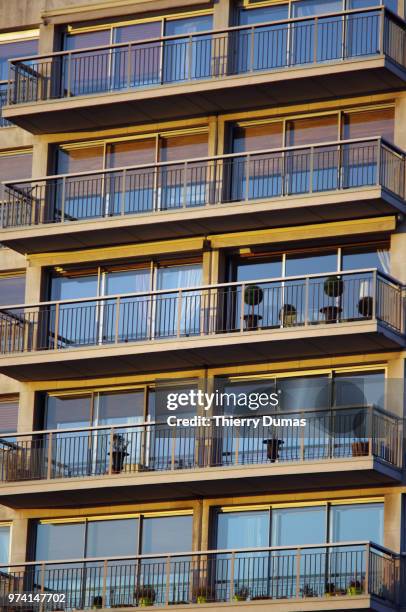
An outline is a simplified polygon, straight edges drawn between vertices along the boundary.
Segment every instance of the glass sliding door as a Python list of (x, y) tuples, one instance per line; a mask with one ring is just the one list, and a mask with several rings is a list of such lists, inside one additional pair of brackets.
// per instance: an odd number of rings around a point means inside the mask
[(259, 26), (257, 24), (286, 20), (289, 16), (289, 4), (278, 4), (278, 5), (253, 9), (241, 9), (239, 13), (239, 25), (257, 25), (256, 29), (246, 28), (236, 32), (234, 39), (234, 56), (235, 66), (231, 69), (237, 74), (256, 71), (275, 69), (285, 67), (288, 61), (289, 26), (285, 23)]
[[(201, 330), (201, 319), (203, 299), (201, 291), (185, 291), (180, 297), (177, 291), (170, 293), (161, 293), (156, 297), (155, 312), (155, 336), (160, 337), (187, 336), (198, 335)], [(157, 269), (157, 281), (156, 285), (158, 290), (185, 289), (201, 285), (202, 279), (202, 267), (200, 263), (194, 264), (162, 267)]]
[(165, 21), (165, 36), (181, 36), (165, 42), (164, 47), (163, 82), (167, 83), (199, 79), (210, 78), (212, 71), (212, 47), (213, 43), (211, 34), (196, 36), (199, 32), (211, 31), (213, 21), (212, 14), (199, 16), (169, 20)]
[(0, 564), (4, 564), (8, 563), (9, 559), (10, 551), (10, 525), (5, 525), (0, 523)]
[[(321, 17), (316, 21), (312, 19), (294, 22), (291, 27), (291, 56), (290, 61), (291, 65), (298, 65), (336, 60), (342, 57), (342, 53), (344, 22), (342, 17)], [(313, 17), (317, 15), (324, 15), (330, 13), (337, 13), (343, 10), (343, 0), (300, 0), (292, 3), (293, 17)]]
[[(111, 29), (106, 29), (64, 35), (64, 49), (74, 53), (58, 56), (54, 64), (54, 75), (60, 70), (62, 92), (55, 92), (55, 97), (76, 96), (91, 94), (107, 91), (111, 88), (111, 67), (112, 57), (109, 49), (81, 52), (80, 50), (111, 45)], [(54, 88), (57, 84), (57, 79), (53, 76)]]
[[(269, 510), (251, 510), (253, 511), (219, 512), (217, 516), (215, 549), (231, 549), (265, 547), (269, 546), (270, 540), (270, 517)], [(236, 554), (234, 565), (234, 593), (237, 595), (245, 593), (251, 598), (265, 596), (269, 593), (270, 580), (269, 575), (269, 564), (270, 560), (268, 552), (259, 551)], [(217, 554), (216, 559), (216, 565), (213, 580), (214, 593), (216, 601), (228, 601), (230, 596), (231, 560), (229, 554)]]
[[(161, 42), (148, 42), (115, 48), (112, 52), (112, 89), (122, 89), (128, 87), (144, 87), (161, 83), (162, 49)], [(162, 32), (162, 20), (153, 21), (117, 27), (113, 31), (114, 43), (137, 43), (137, 41), (146, 41), (150, 39), (160, 39)]]
[[(105, 197), (105, 186), (103, 174), (95, 174), (56, 180), (48, 184), (49, 191), (47, 203), (54, 208), (46, 212), (46, 217), (51, 220), (58, 221), (63, 220), (72, 221), (89, 218), (104, 216), (106, 204)], [(103, 169), (103, 145), (93, 145), (95, 146), (71, 147), (59, 147), (56, 162), (58, 174), (67, 174), (81, 172), (91, 172)]]
[[(154, 210), (157, 185), (157, 173), (153, 166), (148, 168), (132, 169), (124, 171), (120, 170), (116, 172), (106, 173), (106, 192), (108, 199), (108, 206), (106, 206), (106, 214), (111, 215), (142, 213)], [(156, 161), (157, 137), (108, 143), (106, 149), (106, 168), (122, 168), (149, 164), (154, 165)]]

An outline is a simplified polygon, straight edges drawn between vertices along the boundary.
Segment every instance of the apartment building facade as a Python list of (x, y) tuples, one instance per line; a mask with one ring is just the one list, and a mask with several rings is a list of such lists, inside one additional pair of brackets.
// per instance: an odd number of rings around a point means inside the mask
[[(381, 611), (406, 609), (404, 561), (406, 526), (404, 440), (406, 329), (406, 8), (400, 0), (380, 4), (371, 0), (153, 0), (40, 0), (0, 1), (0, 479), (0, 610), (37, 611), (146, 608), (278, 610), (282, 612), (359, 609)], [(189, 392), (255, 395), (255, 406), (246, 402), (205, 406), (178, 399)], [(215, 417), (259, 417), (259, 426), (233, 421), (217, 428)], [(195, 426), (169, 425), (167, 418), (206, 418)], [(279, 398), (275, 407), (257, 403), (261, 392)], [(303, 418), (307, 425), (294, 427), (291, 420)], [(168, 409), (168, 393), (178, 402)]]

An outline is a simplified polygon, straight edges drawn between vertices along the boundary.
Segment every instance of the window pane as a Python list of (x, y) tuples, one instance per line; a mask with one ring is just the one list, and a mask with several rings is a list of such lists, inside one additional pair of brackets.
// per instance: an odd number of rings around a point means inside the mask
[(390, 141), (394, 140), (394, 108), (387, 108), (358, 112), (344, 113), (343, 136), (346, 139), (350, 139), (363, 138), (375, 136), (381, 136)]
[(23, 304), (25, 300), (25, 275), (7, 276), (0, 276), (0, 305), (4, 305)]
[(133, 269), (135, 270), (119, 271), (114, 271), (110, 272), (106, 275), (105, 294), (108, 295), (115, 295), (120, 294), (141, 292), (150, 290), (151, 276), (149, 269)]
[(205, 133), (193, 135), (177, 136), (169, 138), (162, 138), (160, 142), (160, 161), (172, 161), (188, 159), (199, 157), (204, 157), (208, 155), (208, 135)]
[(201, 264), (194, 264), (190, 265), (186, 265), (162, 267), (158, 269), (157, 290), (167, 289), (174, 289), (191, 287), (195, 287), (201, 285), (202, 273), (202, 268)]
[(266, 509), (261, 511), (229, 512), (219, 513), (217, 521), (217, 538), (216, 549), (233, 549), (244, 548), (265, 547), (269, 545), (269, 513)]
[(82, 427), (89, 426), (91, 421), (91, 394), (80, 396), (47, 397), (45, 429), (58, 429)]
[(190, 34), (198, 32), (207, 31), (212, 30), (213, 15), (205, 15), (203, 16), (199, 16), (187, 18), (171, 20), (166, 21), (165, 26), (165, 35), (169, 36), (174, 35)]
[(270, 22), (287, 19), (288, 17), (288, 4), (281, 4), (283, 5), (272, 6), (253, 9), (240, 9), (239, 14), (239, 25), (249, 25)]
[(385, 407), (384, 394), (385, 396), (385, 377), (384, 372), (362, 372), (358, 374), (348, 374), (336, 375), (334, 379), (334, 402), (336, 406), (359, 406), (374, 405), (383, 408)]
[(336, 506), (331, 507), (330, 519), (331, 541), (336, 542), (365, 541), (370, 541), (383, 545), (383, 532), (384, 510), (383, 503), (366, 503), (364, 504), (359, 504)]
[(309, 376), (277, 379), (276, 383), (277, 389), (281, 391), (279, 398), (279, 403), (281, 410), (291, 410), (289, 411), (309, 409), (320, 410), (329, 408), (330, 402), (329, 383), (328, 385), (329, 378), (327, 374), (322, 376)]
[(110, 44), (110, 35), (111, 37), (110, 29), (74, 34), (67, 34), (64, 38), (64, 50), (70, 50), (85, 49), (87, 48), (101, 46)]
[(336, 114), (331, 116), (315, 117), (291, 120), (287, 122), (286, 129), (286, 146), (297, 146), (316, 143), (334, 141), (338, 140), (338, 118)]
[(91, 521), (88, 522), (86, 549), (86, 557), (97, 557), (128, 556), (137, 554), (138, 528), (139, 519), (119, 519), (113, 520)]
[(293, 2), (293, 17), (303, 17), (338, 12), (343, 10), (343, 4), (342, 0), (301, 0), (297, 2)]
[(76, 523), (53, 524), (51, 523), (37, 525), (36, 551), (35, 560), (50, 560), (79, 559), (84, 557), (85, 551), (85, 521)]
[(247, 151), (264, 150), (276, 148), (283, 146), (282, 136), (283, 130), (283, 126), (282, 122), (275, 123), (277, 122), (255, 126), (245, 127), (236, 126), (233, 131), (233, 152), (238, 153)]
[(103, 146), (98, 145), (96, 146), (92, 146), (80, 148), (65, 149), (59, 148), (57, 156), (57, 174), (63, 174), (99, 170), (103, 168)]
[(137, 391), (110, 393), (104, 393), (100, 395), (99, 402), (99, 409), (98, 424), (136, 423), (144, 420), (144, 390), (138, 390)]
[(94, 297), (97, 295), (98, 279), (96, 273), (88, 276), (54, 277), (51, 280), (51, 300), (65, 300), (81, 298)]
[(38, 39), (33, 39), (31, 40), (23, 40), (7, 43), (0, 44), (0, 80), (8, 80), (8, 59), (29, 56), (37, 54), (38, 50)]
[(235, 281), (241, 282), (246, 281), (281, 277), (282, 273), (282, 262), (281, 257), (273, 260), (269, 260), (264, 262), (242, 262), (237, 264)]
[(322, 506), (313, 506), (315, 507), (290, 508), (276, 509), (272, 510), (272, 546), (296, 546), (308, 544), (323, 544), (326, 540), (326, 525), (325, 520), (326, 512), (326, 508)]
[(349, 249), (343, 249), (342, 260), (342, 270), (358, 270), (372, 268), (376, 268), (381, 271), (386, 273), (390, 273), (390, 251), (386, 248), (379, 249), (375, 248), (368, 249), (362, 248), (353, 248)]
[(158, 553), (187, 552), (192, 551), (192, 537), (193, 515), (187, 516), (174, 516), (147, 518), (143, 519), (142, 534), (142, 554)]
[(9, 561), (10, 541), (10, 528), (7, 526), (0, 526), (0, 564), (4, 564)]
[(19, 406), (18, 400), (12, 401), (2, 401), (0, 396), (0, 433), (13, 433), (17, 431), (18, 414), (18, 410)]
[(333, 253), (325, 253), (321, 255), (287, 255), (286, 260), (286, 267), (285, 276), (293, 276), (311, 274), (319, 274), (337, 271), (337, 255), (334, 251)]
[[(0, 155), (0, 173), (1, 181), (6, 181), (16, 179), (26, 179), (31, 177), (32, 171), (32, 153), (16, 153), (8, 153), (4, 155)], [(2, 184), (0, 184), (0, 201), (4, 196), (4, 188)]]
[(145, 164), (152, 164), (155, 162), (156, 152), (156, 142), (154, 138), (149, 139), (129, 141), (125, 142), (112, 143), (107, 145), (107, 167), (114, 168), (129, 166), (133, 166)]
[(149, 39), (158, 38), (161, 36), (161, 31), (162, 25), (160, 19), (159, 21), (149, 22), (125, 26), (114, 28), (114, 39), (116, 43), (130, 42), (135, 41), (140, 41)]

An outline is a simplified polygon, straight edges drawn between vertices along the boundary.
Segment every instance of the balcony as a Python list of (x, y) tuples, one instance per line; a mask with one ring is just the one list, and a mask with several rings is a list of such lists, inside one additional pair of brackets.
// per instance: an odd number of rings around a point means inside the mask
[(405, 191), (406, 167), (404, 153), (378, 137), (359, 140), (353, 140), (172, 162), (25, 180), (5, 183), (5, 198), (0, 208), (0, 222), (2, 226), (2, 243), (25, 254), (38, 252), (91, 247), (100, 244), (108, 245), (232, 231), (356, 218), (400, 212), (406, 214)]
[(74, 377), (111, 375), (138, 372), (164, 371), (189, 367), (212, 367), (223, 364), (254, 363), (271, 358), (275, 360), (387, 350), (399, 350), (405, 347), (405, 287), (387, 276), (372, 269), (319, 275), (312, 275), (213, 285), (183, 289), (159, 291), (5, 307), (0, 310), (0, 372), (23, 381), (66, 379)]
[[(254, 487), (257, 493), (269, 491), (271, 477), (273, 491), (300, 490), (306, 477), (306, 488), (314, 489), (329, 486), (357, 486), (395, 483), (401, 481), (403, 464), (403, 432), (401, 419), (376, 407), (362, 405), (319, 410), (305, 410), (271, 415), (279, 425), (263, 421), (262, 414), (249, 413), (260, 420), (257, 427), (245, 422), (223, 425), (217, 418), (208, 418), (208, 425), (192, 427), (169, 426), (168, 422), (149, 422), (137, 425), (102, 426), (83, 429), (40, 431), (0, 438), (0, 503), (16, 508), (35, 507), (56, 502), (60, 505), (97, 504), (129, 500), (135, 495), (140, 502), (158, 498), (183, 499), (191, 496), (240, 495)], [(292, 419), (306, 418), (306, 427), (292, 427)]]
[(214, 610), (239, 607), (249, 611), (264, 612), (271, 609), (280, 612), (313, 612), (317, 610), (352, 610), (359, 609), (380, 611), (393, 610), (398, 599), (400, 558), (390, 551), (370, 542), (342, 542), (329, 544), (230, 550), (217, 550), (168, 554), (142, 555), (135, 557), (98, 558), (26, 563), (18, 566), (0, 566), (0, 596), (7, 606), (10, 593), (30, 593), (39, 596), (37, 602), (15, 604), (19, 609), (31, 612), (55, 610), (58, 594), (65, 594), (64, 610), (117, 609), (123, 612), (129, 608), (154, 606), (158, 609), (165, 609), (169, 606), (184, 609), (203, 605)]
[(122, 125), (233, 110), (322, 99), (404, 88), (405, 82), (405, 60), (402, 49), (405, 43), (405, 22), (382, 7), (377, 7), (247, 26), (239, 26), (224, 30), (146, 40), (129, 43), (15, 59), (10, 62), (8, 105), (4, 112), (7, 119), (34, 133), (47, 133), (85, 129), (100, 129), (110, 125)]
[(7, 83), (1, 83), (0, 81), (0, 128), (7, 127), (11, 126), (12, 124), (3, 117), (2, 114), (3, 107), (6, 103), (7, 99)]

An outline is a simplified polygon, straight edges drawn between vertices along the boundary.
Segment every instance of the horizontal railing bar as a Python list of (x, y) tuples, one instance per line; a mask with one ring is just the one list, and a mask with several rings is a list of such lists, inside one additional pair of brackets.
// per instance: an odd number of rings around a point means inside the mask
[(166, 289), (134, 293), (116, 294), (104, 296), (97, 296), (89, 298), (79, 298), (70, 300), (48, 301), (31, 304), (22, 304), (6, 306), (0, 308), (0, 313), (8, 315), (13, 315), (8, 311), (43, 307), (48, 306), (65, 305), (97, 302), (110, 301), (120, 298), (124, 299), (134, 297), (165, 295), (171, 294), (176, 295), (182, 290), (182, 294), (199, 291), (210, 291), (223, 288), (257, 285), (270, 283), (289, 282), (298, 280), (315, 279), (319, 278), (322, 279), (332, 276), (341, 278), (358, 274), (372, 274), (376, 273), (378, 277), (385, 279), (393, 283), (395, 287), (402, 288), (402, 285), (395, 279), (375, 268), (370, 268), (366, 269), (361, 269), (345, 271), (335, 271), (324, 273), (262, 279), (247, 281), (238, 281), (213, 285), (206, 285), (174, 289)]
[(67, 179), (77, 177), (83, 177), (117, 173), (123, 171), (142, 169), (166, 167), (189, 164), (191, 165), (201, 162), (218, 161), (237, 158), (252, 157), (259, 155), (271, 154), (302, 150), (309, 151), (313, 149), (336, 146), (342, 146), (354, 144), (373, 143), (385, 145), (389, 150), (403, 158), (406, 158), (406, 153), (388, 141), (381, 137), (365, 137), (367, 138), (349, 139), (336, 141), (318, 142), (306, 145), (301, 145), (282, 147), (277, 148), (224, 154), (215, 156), (180, 159), (175, 161), (163, 162), (157, 162), (153, 164), (142, 164), (130, 166), (125, 166), (66, 174), (49, 175), (40, 177), (35, 177), (21, 180), (17, 179), (2, 181), (3, 185), (10, 188), (15, 183), (19, 185), (58, 179)]
[[(303, 409), (283, 411), (282, 413), (275, 413), (267, 414), (263, 413), (257, 414), (254, 412), (244, 415), (222, 415), (228, 417), (243, 418), (269, 416), (281, 418), (285, 418), (291, 415), (327, 415), (337, 411), (354, 410), (372, 410), (374, 414), (378, 414), (384, 417), (392, 419), (398, 423), (403, 422), (402, 418), (379, 407), (372, 404), (333, 406), (328, 408), (314, 409)], [(16, 432), (0, 435), (0, 443), (7, 441), (7, 438), (23, 437), (48, 434), (77, 433), (93, 431), (107, 431), (119, 429), (132, 429), (152, 427), (158, 427), (163, 425), (167, 425), (167, 421), (143, 421), (145, 422), (139, 423), (101, 425), (85, 427), (56, 429), (34, 430), (23, 432)], [(210, 421), (214, 420), (212, 416), (206, 416)]]
[(280, 21), (273, 21), (249, 25), (240, 25), (222, 29), (215, 29), (187, 34), (175, 35), (131, 41), (126, 43), (116, 43), (109, 45), (104, 45), (73, 50), (58, 51), (47, 54), (28, 56), (8, 59), (9, 64), (21, 64), (27, 61), (41, 60), (49, 58), (101, 51), (119, 48), (127, 48), (130, 46), (140, 46), (148, 44), (163, 43), (174, 40), (180, 40), (183, 42), (189, 38), (196, 38), (219, 34), (226, 34), (230, 32), (236, 32), (245, 30), (250, 31), (257, 28), (264, 28), (274, 26), (281, 26), (287, 24), (320, 20), (327, 18), (342, 17), (348, 15), (354, 15), (368, 13), (372, 12), (377, 13), (382, 13), (391, 18), (395, 17), (401, 26), (405, 27), (404, 22), (398, 16), (382, 6), (354, 9), (332, 13), (324, 13), (314, 16), (288, 18)]
[(363, 541), (352, 541), (317, 544), (305, 544), (297, 546), (292, 545), (286, 546), (259, 547), (257, 548), (225, 549), (179, 552), (166, 554), (164, 553), (159, 553), (144, 555), (101, 557), (96, 557), (56, 560), (40, 560), (28, 562), (0, 565), (0, 569), (14, 567), (27, 567), (42, 564), (56, 565), (61, 564), (94, 563), (104, 561), (124, 561), (148, 559), (161, 559), (198, 556), (249, 553), (253, 552), (257, 553), (264, 552), (303, 550), (316, 549), (316, 550), (340, 547), (365, 547), (369, 546), (373, 549), (388, 554), (389, 556), (396, 557), (396, 553), (387, 548), (370, 541), (361, 540)]

